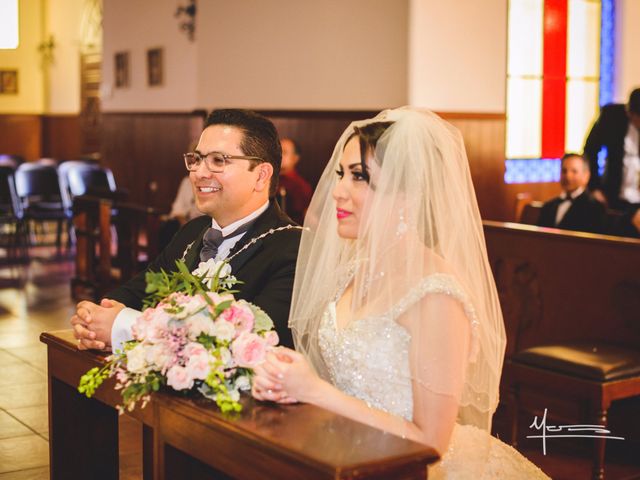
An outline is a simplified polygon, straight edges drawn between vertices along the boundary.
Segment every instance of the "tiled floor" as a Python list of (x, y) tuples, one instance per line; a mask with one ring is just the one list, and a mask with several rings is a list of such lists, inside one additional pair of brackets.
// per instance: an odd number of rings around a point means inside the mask
[[(73, 273), (73, 263), (69, 261), (33, 260), (29, 266), (10, 268), (0, 265), (0, 480), (45, 479), (49, 477), (47, 392), (46, 377), (46, 348), (38, 339), (42, 331), (68, 328), (68, 323), (74, 304), (70, 297), (69, 280)], [(555, 479), (573, 479), (589, 478), (591, 461), (588, 456), (571, 453), (556, 453), (545, 456), (536, 447), (523, 453)], [(120, 479), (141, 479), (141, 427), (136, 421), (121, 416), (120, 429)], [(635, 455), (633, 459), (607, 460), (607, 478), (618, 480), (640, 479), (640, 463)], [(497, 424), (505, 419), (495, 418)]]
[[(46, 346), (39, 341), (40, 332), (47, 330), (66, 329), (74, 304), (70, 296), (70, 279), (73, 273), (73, 263), (67, 259), (55, 259), (53, 250), (41, 249), (32, 253), (43, 258), (35, 258), (27, 265), (10, 267), (0, 264), (0, 480), (49, 479), (47, 387), (47, 369)], [(121, 478), (132, 479), (141, 478), (140, 440), (141, 436), (140, 424), (124, 416), (121, 420)]]
[(69, 296), (68, 280), (72, 266), (69, 262), (46, 263), (35, 259), (28, 268), (26, 266), (2, 269), (0, 299), (0, 479), (25, 479), (48, 478), (48, 430), (46, 364), (46, 348), (39, 340), (40, 333), (44, 330), (65, 328), (72, 306)]

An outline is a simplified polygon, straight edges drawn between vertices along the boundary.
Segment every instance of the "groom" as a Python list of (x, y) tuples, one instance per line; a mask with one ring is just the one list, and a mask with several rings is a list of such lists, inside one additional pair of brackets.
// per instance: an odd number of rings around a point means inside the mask
[[(205, 214), (185, 224), (162, 252), (148, 267), (147, 271), (176, 271), (175, 260), (183, 259), (190, 270), (196, 269), (199, 262), (211, 258), (228, 258), (234, 275), (240, 282), (236, 298), (250, 301), (263, 309), (273, 320), (282, 345), (293, 347), (291, 333), (287, 325), (298, 248), (301, 232), (299, 228), (291, 228), (293, 222), (282, 213), (274, 199), (281, 162), (281, 147), (275, 126), (267, 119), (251, 111), (230, 109), (213, 111), (208, 118), (195, 152), (184, 155), (198, 209)], [(87, 301), (80, 302), (71, 320), (79, 349), (103, 349), (110, 346), (115, 350), (132, 337), (131, 330), (145, 296), (145, 271), (111, 292), (98, 304)]]

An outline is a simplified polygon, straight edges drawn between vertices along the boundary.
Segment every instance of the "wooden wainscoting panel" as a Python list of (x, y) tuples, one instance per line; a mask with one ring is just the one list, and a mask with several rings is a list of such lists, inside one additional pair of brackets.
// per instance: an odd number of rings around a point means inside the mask
[(153, 207), (161, 211), (169, 211), (181, 180), (187, 173), (181, 155), (187, 151), (191, 142), (198, 139), (202, 129), (202, 116), (198, 114), (180, 113), (102, 113), (101, 163), (113, 170), (118, 187), (129, 191), (129, 198), (131, 202)]
[(71, 160), (80, 158), (84, 154), (93, 153), (82, 151), (81, 124), (80, 116), (76, 114), (69, 115), (44, 115), (42, 118), (42, 152), (41, 156), (45, 157), (54, 158), (58, 160)]
[(512, 202), (509, 197), (504, 181), (505, 159), (505, 131), (506, 117), (502, 114), (452, 113), (441, 113), (441, 116), (459, 129), (463, 137), (469, 161), (471, 173), (481, 214), (483, 219), (498, 219), (505, 220), (510, 218), (515, 200), (515, 194)]
[(41, 130), (42, 120), (40, 115), (34, 114), (1, 114), (0, 120), (0, 154), (18, 155), (23, 157), (27, 160), (35, 160), (41, 157)]
[(331, 156), (336, 143), (342, 133), (352, 121), (370, 118), (379, 113), (372, 111), (261, 111), (264, 115), (274, 122), (281, 138), (291, 138), (299, 145), (301, 152), (301, 158), (298, 168), (299, 173), (315, 187)]
[[(203, 124), (201, 115), (184, 113), (104, 113), (103, 118), (102, 152), (105, 165), (113, 169), (117, 183), (130, 191), (132, 201), (168, 211), (177, 190), (180, 180), (185, 174), (180, 157), (193, 139), (197, 139)], [(515, 195), (520, 191), (527, 191), (528, 186), (506, 186), (504, 180), (505, 114), (486, 114), (470, 112), (445, 113), (439, 114), (461, 130), (465, 143), (482, 218), (496, 220), (514, 220)], [(290, 137), (300, 144), (303, 153), (298, 170), (314, 187), (325, 168), (338, 138), (351, 121), (372, 117), (378, 112), (370, 111), (260, 111), (274, 122), (281, 137)]]

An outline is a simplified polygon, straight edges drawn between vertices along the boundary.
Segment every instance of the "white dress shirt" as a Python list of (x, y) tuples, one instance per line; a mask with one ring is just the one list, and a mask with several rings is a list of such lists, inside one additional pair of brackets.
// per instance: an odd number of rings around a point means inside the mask
[(171, 218), (175, 218), (179, 216), (184, 217), (188, 221), (203, 214), (199, 211), (196, 205), (191, 183), (189, 176), (185, 176), (181, 182), (175, 199), (172, 205), (171, 211), (169, 215)]
[(630, 121), (627, 133), (624, 140), (624, 154), (623, 161), (622, 182), (620, 192), (620, 198), (631, 203), (640, 203), (640, 132)]
[(559, 196), (562, 200), (558, 207), (556, 214), (555, 225), (557, 226), (562, 220), (565, 215), (572, 205), (572, 201), (568, 200), (574, 200), (584, 192), (584, 187), (580, 187), (570, 194), (564, 192)]
[[(113, 352), (124, 347), (124, 343), (132, 339), (132, 328), (141, 312), (132, 308), (126, 307), (119, 312), (114, 321), (111, 333), (111, 343)], [(268, 200), (265, 204), (247, 216), (223, 228), (212, 218), (212, 228), (222, 231), (223, 237), (231, 234), (242, 225), (255, 219), (267, 210), (269, 204)], [(247, 232), (244, 232), (235, 236), (224, 238), (218, 249), (216, 256), (216, 260), (221, 260), (227, 257), (230, 251), (235, 245)]]

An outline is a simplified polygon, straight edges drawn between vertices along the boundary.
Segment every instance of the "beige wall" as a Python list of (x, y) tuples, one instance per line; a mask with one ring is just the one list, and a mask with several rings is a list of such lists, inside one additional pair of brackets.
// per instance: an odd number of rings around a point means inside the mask
[(54, 36), (56, 44), (54, 56), (54, 60), (49, 69), (49, 93), (45, 110), (49, 113), (78, 113), (80, 109), (80, 36), (83, 7), (83, 0), (49, 0), (47, 4), (46, 13), (47, 32)]
[(0, 94), (0, 112), (7, 113), (42, 113), (44, 109), (43, 78), (40, 60), (40, 56), (36, 50), (41, 40), (44, 26), (43, 10), (44, 0), (19, 0), (19, 45), (17, 49), (9, 50), (0, 50), (0, 69), (18, 69), (18, 94)]
[(199, 13), (198, 88), (200, 104), (207, 107), (234, 106), (264, 109), (375, 109), (407, 103), (407, 0), (324, 0), (320, 2), (293, 0), (281, 0), (266, 2), (262, 0), (210, 0), (198, 3)]
[[(440, 111), (505, 112), (506, 26), (507, 0), (459, 0), (447, 2), (436, 0), (324, 0), (317, 2), (294, 0), (208, 0), (199, 3), (197, 40), (192, 43), (179, 31), (175, 0), (108, 0), (104, 2), (103, 111), (177, 111), (224, 106), (240, 106), (264, 109), (375, 109), (409, 103)], [(77, 113), (79, 109), (79, 82), (80, 22), (88, 0), (20, 0), (20, 47), (15, 50), (0, 50), (0, 67), (19, 69), (19, 95), (0, 95), (0, 113)], [(640, 31), (633, 23), (640, 17), (640, 0), (617, 0), (618, 35), (617, 48), (616, 101), (625, 101), (631, 89), (640, 85), (640, 63), (637, 59)], [(146, 77), (146, 49), (160, 46), (165, 48), (165, 84), (161, 87), (148, 87)], [(127, 89), (114, 89), (113, 53), (128, 49), (131, 61), (131, 86)], [(56, 41), (54, 62), (48, 70), (49, 94), (45, 96), (45, 82), (37, 45), (51, 33)]]
[[(179, 20), (173, 16), (179, 2), (172, 0), (108, 0), (103, 2), (103, 79), (101, 96), (103, 111), (189, 111), (199, 106), (196, 96), (196, 80), (199, 73), (196, 64), (196, 43), (190, 42), (185, 34), (179, 31)], [(148, 48), (164, 47), (164, 85), (152, 87), (147, 86), (146, 53)], [(114, 83), (114, 54), (120, 51), (128, 51), (130, 60), (130, 87), (116, 89)], [(215, 19), (204, 22), (203, 28), (207, 28)], [(199, 8), (210, 0), (198, 3)]]
[(640, 0), (617, 0), (616, 5), (616, 12), (618, 35), (616, 39), (616, 47), (617, 63), (615, 97), (618, 102), (625, 103), (628, 99), (629, 93), (635, 88), (640, 87), (640, 28), (638, 25), (640, 18)]
[(506, 107), (506, 54), (507, 32), (507, 0), (458, 0), (451, 2), (436, 0), (410, 0), (409, 70), (409, 102), (413, 105), (425, 107), (438, 111), (493, 112), (504, 112)]

